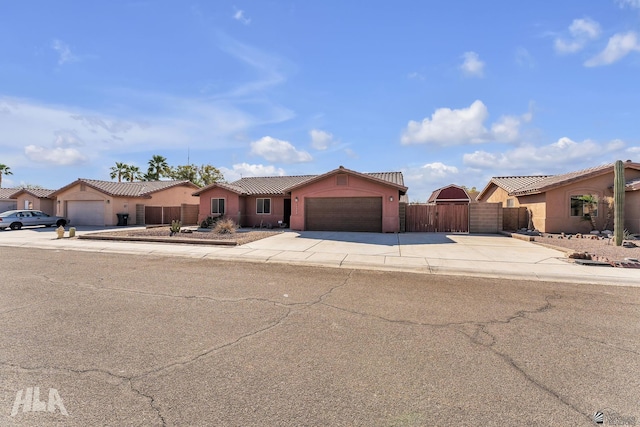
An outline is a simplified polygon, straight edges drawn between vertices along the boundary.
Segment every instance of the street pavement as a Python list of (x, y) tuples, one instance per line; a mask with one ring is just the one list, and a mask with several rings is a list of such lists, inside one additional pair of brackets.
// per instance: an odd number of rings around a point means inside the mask
[[(182, 256), (146, 250), (138, 254), (67, 250), (61, 245), (44, 250), (31, 247), (0, 247), (3, 263), (0, 285), (0, 426), (201, 426), (250, 427), (277, 426), (400, 427), (443, 426), (593, 426), (595, 413), (602, 413), (603, 425), (639, 425), (640, 349), (639, 339), (640, 295), (637, 288), (520, 280), (325, 267), (269, 262), (237, 262), (237, 255), (228, 258)], [(463, 243), (440, 243), (490, 255), (489, 245), (470, 247)], [(315, 242), (322, 247), (330, 254), (336, 242), (326, 238)], [(517, 245), (508, 250), (530, 247)]]
[[(578, 265), (567, 259), (564, 252), (521, 240), (500, 235), (428, 233), (399, 233), (297, 232), (289, 231), (237, 247), (183, 244), (107, 241), (70, 238), (56, 239), (55, 229), (34, 228), (0, 232), (0, 246), (28, 247), (59, 250), (75, 250), (96, 252), (178, 256), (184, 257), (334, 267), (340, 268), (414, 272), (419, 273), (568, 282), (640, 287), (640, 270), (633, 269)], [(80, 227), (76, 228), (78, 236), (108, 230), (110, 228)]]

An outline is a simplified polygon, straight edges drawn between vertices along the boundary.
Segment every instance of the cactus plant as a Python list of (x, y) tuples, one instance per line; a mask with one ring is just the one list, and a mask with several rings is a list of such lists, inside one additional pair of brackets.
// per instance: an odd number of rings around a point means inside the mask
[(172, 220), (170, 228), (170, 236), (174, 236), (174, 235), (179, 233), (181, 229), (181, 225), (182, 225), (180, 220)]
[(625, 189), (624, 166), (623, 161), (619, 160), (615, 162), (614, 173), (614, 238), (616, 246), (621, 246), (624, 239), (624, 205)]

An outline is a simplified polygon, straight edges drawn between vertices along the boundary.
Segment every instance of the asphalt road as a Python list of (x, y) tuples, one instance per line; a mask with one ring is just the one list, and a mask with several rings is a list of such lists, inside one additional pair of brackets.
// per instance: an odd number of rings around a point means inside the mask
[(604, 425), (640, 424), (640, 291), (636, 288), (516, 281), (252, 263), (0, 247), (0, 425), (39, 426), (58, 425), (81, 426), (418, 426), (593, 425), (594, 412), (603, 411)]

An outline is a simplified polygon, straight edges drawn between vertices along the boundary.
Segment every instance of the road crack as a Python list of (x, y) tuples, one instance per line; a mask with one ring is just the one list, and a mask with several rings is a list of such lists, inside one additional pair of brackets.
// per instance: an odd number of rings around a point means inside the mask
[(486, 322), (471, 322), (475, 327), (472, 333), (466, 330), (458, 328), (452, 328), (465, 336), (473, 343), (487, 349), (507, 363), (507, 365), (517, 372), (527, 381), (543, 392), (551, 396), (572, 410), (591, 421), (591, 418), (588, 416), (568, 399), (548, 386), (538, 380), (528, 373), (525, 368), (521, 366), (507, 353), (500, 351), (496, 348), (497, 338), (487, 330), (488, 326), (499, 324), (504, 325), (520, 319), (524, 319), (533, 320), (527, 315), (542, 313), (552, 310), (553, 308), (552, 300), (562, 298), (555, 293), (545, 297), (545, 304), (533, 310), (519, 310), (511, 316), (504, 320), (494, 320)]

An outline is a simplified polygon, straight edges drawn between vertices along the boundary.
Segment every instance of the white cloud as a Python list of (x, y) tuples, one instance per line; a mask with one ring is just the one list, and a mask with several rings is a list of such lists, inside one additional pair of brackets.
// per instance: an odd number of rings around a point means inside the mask
[(476, 143), (483, 142), (488, 134), (482, 123), (488, 118), (488, 110), (481, 100), (475, 100), (470, 107), (461, 109), (439, 108), (432, 114), (431, 119), (425, 117), (422, 122), (410, 121), (401, 139), (402, 144), (434, 143), (446, 146), (469, 142)]
[(616, 0), (616, 2), (621, 8), (625, 8), (626, 7), (640, 9), (640, 0)]
[(458, 172), (458, 168), (454, 166), (449, 166), (444, 164), (440, 162), (435, 162), (426, 164), (421, 168), (428, 177), (435, 178), (441, 178), (457, 174)]
[(582, 50), (589, 41), (596, 39), (600, 36), (601, 30), (599, 23), (589, 18), (585, 18), (583, 19), (575, 19), (569, 27), (569, 31), (571, 35), (569, 39), (557, 37), (555, 40), (554, 45), (556, 52), (563, 54), (574, 53)]
[(58, 54), (58, 65), (62, 65), (68, 62), (74, 62), (80, 59), (72, 53), (69, 46), (65, 43), (57, 39), (52, 42), (51, 46)]
[(474, 52), (465, 52), (462, 57), (464, 58), (463, 64), (460, 67), (464, 74), (468, 76), (475, 77), (483, 77), (483, 74), (485, 63), (479, 59), (479, 55)]
[(311, 144), (314, 149), (319, 150), (325, 150), (331, 145), (335, 142), (332, 134), (325, 131), (320, 130), (316, 129), (313, 129), (309, 132), (311, 137)]
[(260, 156), (271, 162), (293, 163), (308, 162), (312, 160), (312, 156), (308, 152), (297, 150), (292, 144), (287, 141), (280, 140), (269, 136), (265, 136), (258, 140), (251, 143), (251, 154)]
[(515, 54), (515, 60), (517, 64), (521, 67), (526, 68), (535, 68), (535, 61), (533, 57), (527, 49), (523, 47), (517, 47)]
[(618, 153), (624, 149), (625, 143), (620, 140), (615, 140), (604, 143), (599, 143), (588, 139), (581, 142), (576, 142), (564, 136), (554, 143), (543, 146), (523, 145), (509, 151), (500, 153), (491, 153), (484, 151), (480, 151), (464, 154), (463, 163), (470, 167), (504, 171), (517, 170), (524, 170), (529, 171), (536, 168), (543, 170), (559, 169), (564, 170), (575, 170), (574, 164), (596, 162), (611, 153)]
[(407, 76), (409, 79), (420, 80), (425, 80), (426, 78), (424, 74), (419, 72), (412, 72), (407, 75)]
[(38, 141), (37, 145), (71, 146), (82, 147), (87, 157), (99, 158), (109, 151), (134, 152), (173, 149), (188, 145), (193, 149), (213, 149), (237, 146), (237, 137), (258, 126), (285, 121), (291, 117), (291, 112), (266, 104), (262, 112), (259, 105), (252, 105), (252, 115), (242, 110), (229, 101), (202, 100), (136, 93), (121, 95), (122, 100), (132, 95), (137, 101), (154, 105), (157, 115), (149, 116), (128, 111), (119, 116), (92, 110), (86, 110), (65, 106), (43, 104), (35, 101), (0, 97), (0, 147), (5, 147), (4, 152), (11, 148), (21, 150), (24, 146), (19, 141)]
[(61, 147), (61, 148), (73, 146), (85, 146), (84, 142), (78, 136), (75, 130), (59, 130), (54, 132), (55, 140), (53, 144), (56, 147)]
[(640, 44), (636, 33), (632, 31), (625, 33), (620, 33), (616, 34), (610, 38), (606, 47), (602, 52), (585, 62), (584, 65), (588, 67), (607, 65), (614, 63), (631, 52), (636, 51), (640, 51)]
[(510, 142), (516, 141), (519, 136), (519, 130), (521, 122), (519, 118), (512, 116), (503, 116), (496, 122), (492, 124), (491, 131), (494, 138), (499, 141)]
[(259, 75), (257, 79), (240, 85), (223, 96), (233, 96), (231, 97), (244, 96), (256, 93), (263, 95), (266, 90), (285, 82), (288, 72), (295, 69), (295, 66), (285, 59), (270, 53), (240, 42), (223, 33), (218, 32), (218, 47), (223, 51), (229, 54), (249, 67), (254, 72)]
[(39, 163), (43, 163), (60, 166), (67, 166), (76, 165), (84, 163), (88, 160), (87, 157), (74, 148), (63, 148), (59, 147), (51, 148), (32, 145), (28, 145), (24, 149), (25, 156), (32, 161)]
[(244, 163), (234, 164), (231, 169), (224, 167), (220, 167), (220, 170), (223, 174), (226, 181), (231, 182), (235, 181), (243, 177), (264, 176), (285, 176), (285, 171), (281, 168), (277, 168), (271, 165), (265, 166), (261, 164), (250, 164), (243, 162)]
[(513, 142), (519, 138), (519, 129), (522, 123), (530, 121), (532, 117), (531, 111), (521, 116), (503, 116), (496, 122), (492, 124), (490, 131), (485, 128), (484, 123), (488, 117), (488, 109), (482, 101), (476, 100), (467, 108), (458, 109), (440, 108), (435, 111), (430, 118), (425, 118), (421, 122), (410, 121), (401, 138), (402, 144), (435, 144), (445, 146), (450, 146), (468, 143), (481, 143), (493, 141), (502, 142)]
[(233, 16), (234, 19), (246, 25), (250, 24), (251, 20), (251, 19), (246, 17), (245, 12), (242, 10), (236, 10), (236, 11)]

